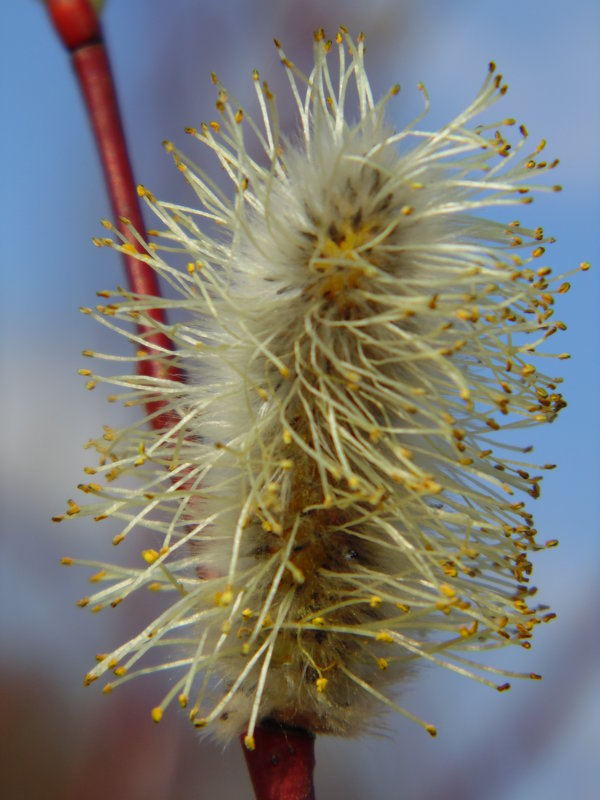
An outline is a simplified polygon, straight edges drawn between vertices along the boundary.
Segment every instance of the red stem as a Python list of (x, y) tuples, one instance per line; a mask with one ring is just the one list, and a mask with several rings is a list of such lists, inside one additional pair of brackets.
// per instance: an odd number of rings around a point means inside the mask
[[(109, 61), (103, 42), (101, 30), (96, 13), (88, 0), (48, 0), (48, 9), (57, 32), (71, 54), (71, 59), (84, 97), (100, 157), (113, 211), (120, 232), (138, 252), (145, 252), (125, 221), (127, 219), (145, 241), (146, 235), (130, 163)], [(163, 351), (172, 349), (172, 344), (165, 334), (140, 323), (137, 330), (148, 346), (140, 348), (148, 353), (148, 357), (139, 362), (139, 371), (141, 375), (162, 379), (184, 381), (183, 374), (170, 364)], [(128, 254), (123, 254), (125, 270), (130, 291), (140, 295), (160, 297), (161, 293), (155, 273), (149, 265)], [(167, 413), (152, 417), (152, 423), (155, 428), (166, 428), (172, 417)], [(166, 324), (165, 312), (160, 308), (147, 310), (148, 315), (161, 324)], [(147, 412), (154, 415), (165, 404), (159, 400), (146, 403)]]
[[(114, 214), (120, 231), (139, 253), (144, 251), (122, 217), (127, 219), (145, 241), (146, 236), (131, 168), (109, 61), (104, 45), (97, 15), (89, 0), (47, 0), (47, 5), (54, 27), (68, 50), (84, 97), (98, 148)], [(266, 725), (255, 729), (256, 750), (248, 751), (242, 744), (257, 800), (314, 800), (312, 776), (314, 768), (314, 736), (308, 732)], [(144, 339), (149, 357), (139, 362), (139, 374), (182, 382), (184, 375), (172, 365), (162, 351), (173, 349), (166, 334), (138, 324), (138, 332)], [(161, 293), (155, 274), (151, 267), (131, 255), (123, 254), (125, 269), (130, 290), (138, 295), (160, 297)], [(155, 414), (164, 406), (164, 401), (151, 401), (146, 404), (147, 413), (154, 414), (151, 425), (158, 429), (167, 428), (173, 419), (172, 413)], [(148, 315), (161, 324), (167, 324), (162, 308), (148, 310)]]
[(315, 736), (305, 730), (285, 728), (274, 725), (265, 724), (256, 728), (254, 734), (255, 750), (248, 750), (244, 745), (244, 736), (241, 737), (244, 754), (255, 794), (257, 800), (314, 800), (313, 774), (315, 762), (314, 751)]

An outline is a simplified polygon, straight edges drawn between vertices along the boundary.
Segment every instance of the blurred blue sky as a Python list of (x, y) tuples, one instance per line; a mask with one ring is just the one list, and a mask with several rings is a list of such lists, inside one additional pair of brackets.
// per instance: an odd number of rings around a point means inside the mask
[[(550, 253), (554, 272), (566, 271), (587, 259), (596, 269), (575, 278), (556, 315), (569, 326), (556, 348), (574, 353), (572, 361), (552, 363), (564, 374), (568, 407), (556, 424), (535, 435), (537, 460), (561, 465), (544, 479), (542, 496), (534, 508), (542, 539), (560, 538), (560, 549), (537, 556), (534, 574), (541, 595), (559, 612), (559, 620), (539, 631), (531, 653), (500, 654), (498, 662), (545, 674), (542, 684), (518, 684), (504, 697), (452, 675), (426, 669), (402, 697), (407, 706), (439, 725), (435, 742), (405, 720), (390, 720), (390, 738), (350, 742), (320, 741), (317, 750), (319, 799), (478, 798), (501, 800), (572, 797), (591, 800), (600, 781), (596, 747), (600, 737), (598, 633), (600, 627), (598, 489), (599, 303), (600, 125), (600, 5), (593, 0), (485, 3), (466, 0), (453, 2), (272, 0), (108, 0), (103, 24), (113, 60), (136, 177), (161, 197), (189, 202), (186, 187), (159, 143), (171, 137), (207, 169), (211, 157), (186, 139), (182, 128), (213, 116), (214, 90), (208, 77), (212, 68), (242, 101), (252, 93), (251, 69), (257, 66), (276, 88), (284, 83), (271, 37), (278, 36), (296, 62), (309, 63), (312, 29), (322, 23), (331, 33), (340, 22), (367, 33), (367, 67), (378, 94), (397, 81), (403, 86), (391, 121), (400, 127), (422, 108), (416, 82), (426, 83), (433, 109), (425, 125), (434, 126), (460, 111), (478, 90), (490, 59), (494, 59), (511, 87), (497, 114), (526, 123), (533, 139), (548, 138), (548, 153), (562, 158), (556, 179), (565, 186), (562, 194), (541, 195), (523, 218), (558, 237)], [(28, 686), (42, 674), (62, 703), (68, 732), (93, 727), (104, 704), (126, 702), (80, 686), (94, 653), (127, 634), (126, 616), (90, 618), (72, 602), (85, 591), (85, 575), (61, 572), (57, 561), (65, 553), (109, 558), (109, 533), (84, 526), (54, 527), (47, 521), (73, 493), (85, 462), (82, 445), (105, 422), (118, 423), (119, 411), (85, 390), (77, 372), (83, 347), (111, 350), (123, 346), (76, 310), (94, 302), (95, 291), (121, 282), (121, 266), (112, 253), (91, 246), (102, 216), (111, 216), (90, 134), (69, 63), (37, 0), (3, 0), (0, 10), (1, 181), (0, 186), (0, 349), (3, 428), (1, 466), (0, 648), (3, 656), (2, 683)], [(224, 756), (205, 743), (200, 748), (217, 771), (203, 773), (202, 788), (213, 797), (250, 796), (235, 745)], [(203, 796), (192, 783), (199, 764), (182, 762), (160, 726), (150, 734), (191, 782), (170, 795), (181, 799)], [(194, 738), (181, 714), (170, 726), (185, 753)], [(292, 123), (288, 94), (281, 90), (283, 124)], [(146, 800), (167, 796), (156, 780), (145, 792)], [(118, 797), (142, 797), (140, 782)], [(44, 701), (37, 698), (36, 714), (44, 716)], [(150, 725), (145, 708), (137, 725)]]

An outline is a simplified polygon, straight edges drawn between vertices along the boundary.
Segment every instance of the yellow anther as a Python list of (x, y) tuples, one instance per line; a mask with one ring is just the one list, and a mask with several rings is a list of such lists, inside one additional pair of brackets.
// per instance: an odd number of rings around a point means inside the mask
[(384, 671), (388, 669), (389, 664), (388, 660), (382, 657), (377, 659), (377, 663), (380, 670)]
[(162, 719), (163, 715), (163, 711), (160, 707), (157, 707), (153, 708), (151, 713), (152, 719), (155, 723), (159, 723)]
[(255, 749), (255, 738), (252, 736), (248, 735), (244, 737), (244, 744), (247, 750), (252, 751), (256, 750)]
[(324, 693), (326, 689), (328, 683), (328, 679), (323, 677), (319, 677), (315, 682), (316, 688), (318, 693)]
[(63, 557), (61, 560), (61, 564), (67, 566), (71, 566), (73, 563), (73, 559), (70, 557)]
[(68, 517), (74, 516), (80, 513), (81, 509), (72, 499), (67, 501), (68, 509), (66, 513)]
[(388, 632), (382, 631), (377, 633), (375, 637), (376, 641), (390, 644), (394, 642), (393, 638)]
[(376, 595), (372, 595), (369, 600), (369, 604), (371, 608), (377, 608), (381, 606), (383, 601), (382, 602), (382, 598)]
[(159, 558), (159, 554), (156, 550), (152, 549), (147, 549), (142, 551), (142, 556), (145, 561), (149, 564), (153, 563)]
[(231, 587), (227, 587), (223, 593), (216, 593), (219, 594), (218, 606), (225, 607), (230, 605), (233, 600), (233, 593)]

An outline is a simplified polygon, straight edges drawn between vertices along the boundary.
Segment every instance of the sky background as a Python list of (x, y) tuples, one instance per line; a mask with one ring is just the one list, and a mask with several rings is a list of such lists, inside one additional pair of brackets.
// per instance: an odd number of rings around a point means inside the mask
[[(502, 650), (499, 664), (544, 674), (543, 683), (517, 682), (504, 696), (444, 671), (425, 668), (403, 693), (402, 702), (439, 728), (436, 741), (406, 720), (390, 718), (388, 736), (350, 741), (320, 739), (317, 744), (316, 797), (381, 800), (511, 800), (595, 797), (600, 779), (596, 747), (600, 739), (598, 454), (600, 131), (600, 8), (595, 0), (496, 2), (256, 0), (108, 0), (103, 20), (123, 110), (135, 176), (161, 198), (188, 202), (188, 189), (159, 143), (171, 138), (210, 172), (211, 156), (184, 135), (183, 128), (213, 117), (215, 96), (209, 77), (211, 68), (243, 103), (252, 94), (251, 70), (256, 66), (278, 93), (283, 128), (292, 130), (294, 115), (272, 39), (276, 35), (295, 62), (308, 67), (312, 54), (312, 30), (323, 24), (331, 35), (340, 23), (367, 34), (367, 67), (377, 96), (398, 81), (403, 88), (390, 121), (400, 128), (422, 108), (417, 81), (426, 83), (433, 108), (424, 126), (434, 128), (461, 111), (476, 93), (493, 58), (511, 86), (498, 111), (528, 125), (532, 141), (548, 138), (548, 156), (558, 155), (562, 163), (552, 177), (565, 186), (562, 194), (541, 195), (523, 218), (558, 238), (549, 255), (556, 274), (589, 260), (597, 268), (575, 277), (556, 314), (569, 328), (555, 348), (575, 354), (571, 361), (551, 362), (565, 377), (564, 392), (569, 403), (557, 422), (531, 437), (539, 463), (558, 462), (560, 469), (546, 474), (534, 510), (541, 540), (559, 538), (560, 548), (536, 556), (534, 574), (540, 597), (558, 611), (558, 620), (537, 632), (531, 652)], [(70, 66), (38, 0), (3, 0), (0, 9), (0, 282), (1, 447), (0, 668), (0, 773), (11, 798), (125, 798), (132, 800), (252, 797), (239, 749), (235, 743), (225, 752), (206, 741), (199, 745), (185, 715), (174, 709), (155, 727), (148, 712), (165, 687), (133, 683), (106, 698), (95, 686), (83, 690), (82, 679), (95, 655), (133, 633), (136, 602), (93, 617), (73, 604), (86, 590), (86, 571), (60, 569), (61, 555), (110, 559), (112, 531), (78, 522), (56, 527), (48, 521), (74, 493), (86, 460), (82, 445), (106, 422), (117, 425), (123, 414), (86, 389), (76, 371), (82, 365), (81, 349), (117, 351), (126, 346), (77, 311), (79, 306), (95, 304), (95, 292), (123, 281), (116, 255), (90, 244), (110, 212), (90, 134)]]

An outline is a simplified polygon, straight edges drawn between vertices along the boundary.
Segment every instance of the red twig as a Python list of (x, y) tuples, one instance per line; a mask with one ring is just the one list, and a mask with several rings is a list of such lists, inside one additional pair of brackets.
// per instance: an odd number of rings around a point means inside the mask
[[(100, 156), (114, 214), (121, 233), (140, 252), (139, 244), (122, 218), (128, 220), (144, 240), (146, 236), (129, 159), (108, 57), (103, 42), (98, 18), (89, 0), (47, 0), (47, 6), (55, 28), (69, 52), (86, 104)], [(312, 775), (314, 768), (314, 736), (308, 732), (263, 724), (255, 729), (256, 750), (248, 751), (242, 744), (257, 800), (314, 800)], [(140, 361), (139, 374), (165, 379), (183, 381), (183, 376), (166, 358), (163, 351), (171, 349), (171, 342), (165, 334), (140, 325), (138, 331), (147, 344), (149, 357)], [(160, 297), (160, 289), (154, 272), (149, 266), (131, 255), (123, 254), (127, 279), (131, 291), (139, 295)], [(154, 416), (152, 422), (155, 428), (168, 427), (172, 415), (166, 413)], [(147, 313), (161, 324), (167, 323), (164, 313), (159, 307)], [(160, 410), (162, 403), (155, 401), (146, 405), (150, 415)]]
[(315, 763), (314, 750), (315, 737), (306, 731), (266, 725), (257, 728), (254, 733), (255, 750), (248, 750), (244, 745), (242, 735), (242, 745), (252, 783), (257, 800), (314, 800), (313, 773)]
[[(85, 100), (101, 161), (114, 215), (121, 233), (136, 250), (143, 252), (126, 221), (130, 223), (145, 240), (146, 235), (120, 117), (119, 108), (109, 62), (102, 38), (102, 34), (96, 13), (88, 0), (48, 0), (47, 6), (56, 30), (68, 50)], [(138, 332), (147, 344), (148, 357), (139, 362), (139, 374), (164, 379), (183, 380), (183, 375), (169, 362), (163, 351), (171, 349), (171, 343), (166, 334), (139, 324)], [(154, 272), (149, 266), (132, 255), (122, 254), (129, 287), (135, 294), (160, 297), (160, 289)], [(152, 425), (157, 428), (167, 427), (170, 417), (169, 413), (153, 417)], [(159, 308), (148, 310), (147, 314), (160, 323), (165, 324), (166, 320), (163, 310)], [(158, 402), (148, 402), (147, 411), (152, 414), (159, 410), (163, 404)]]

